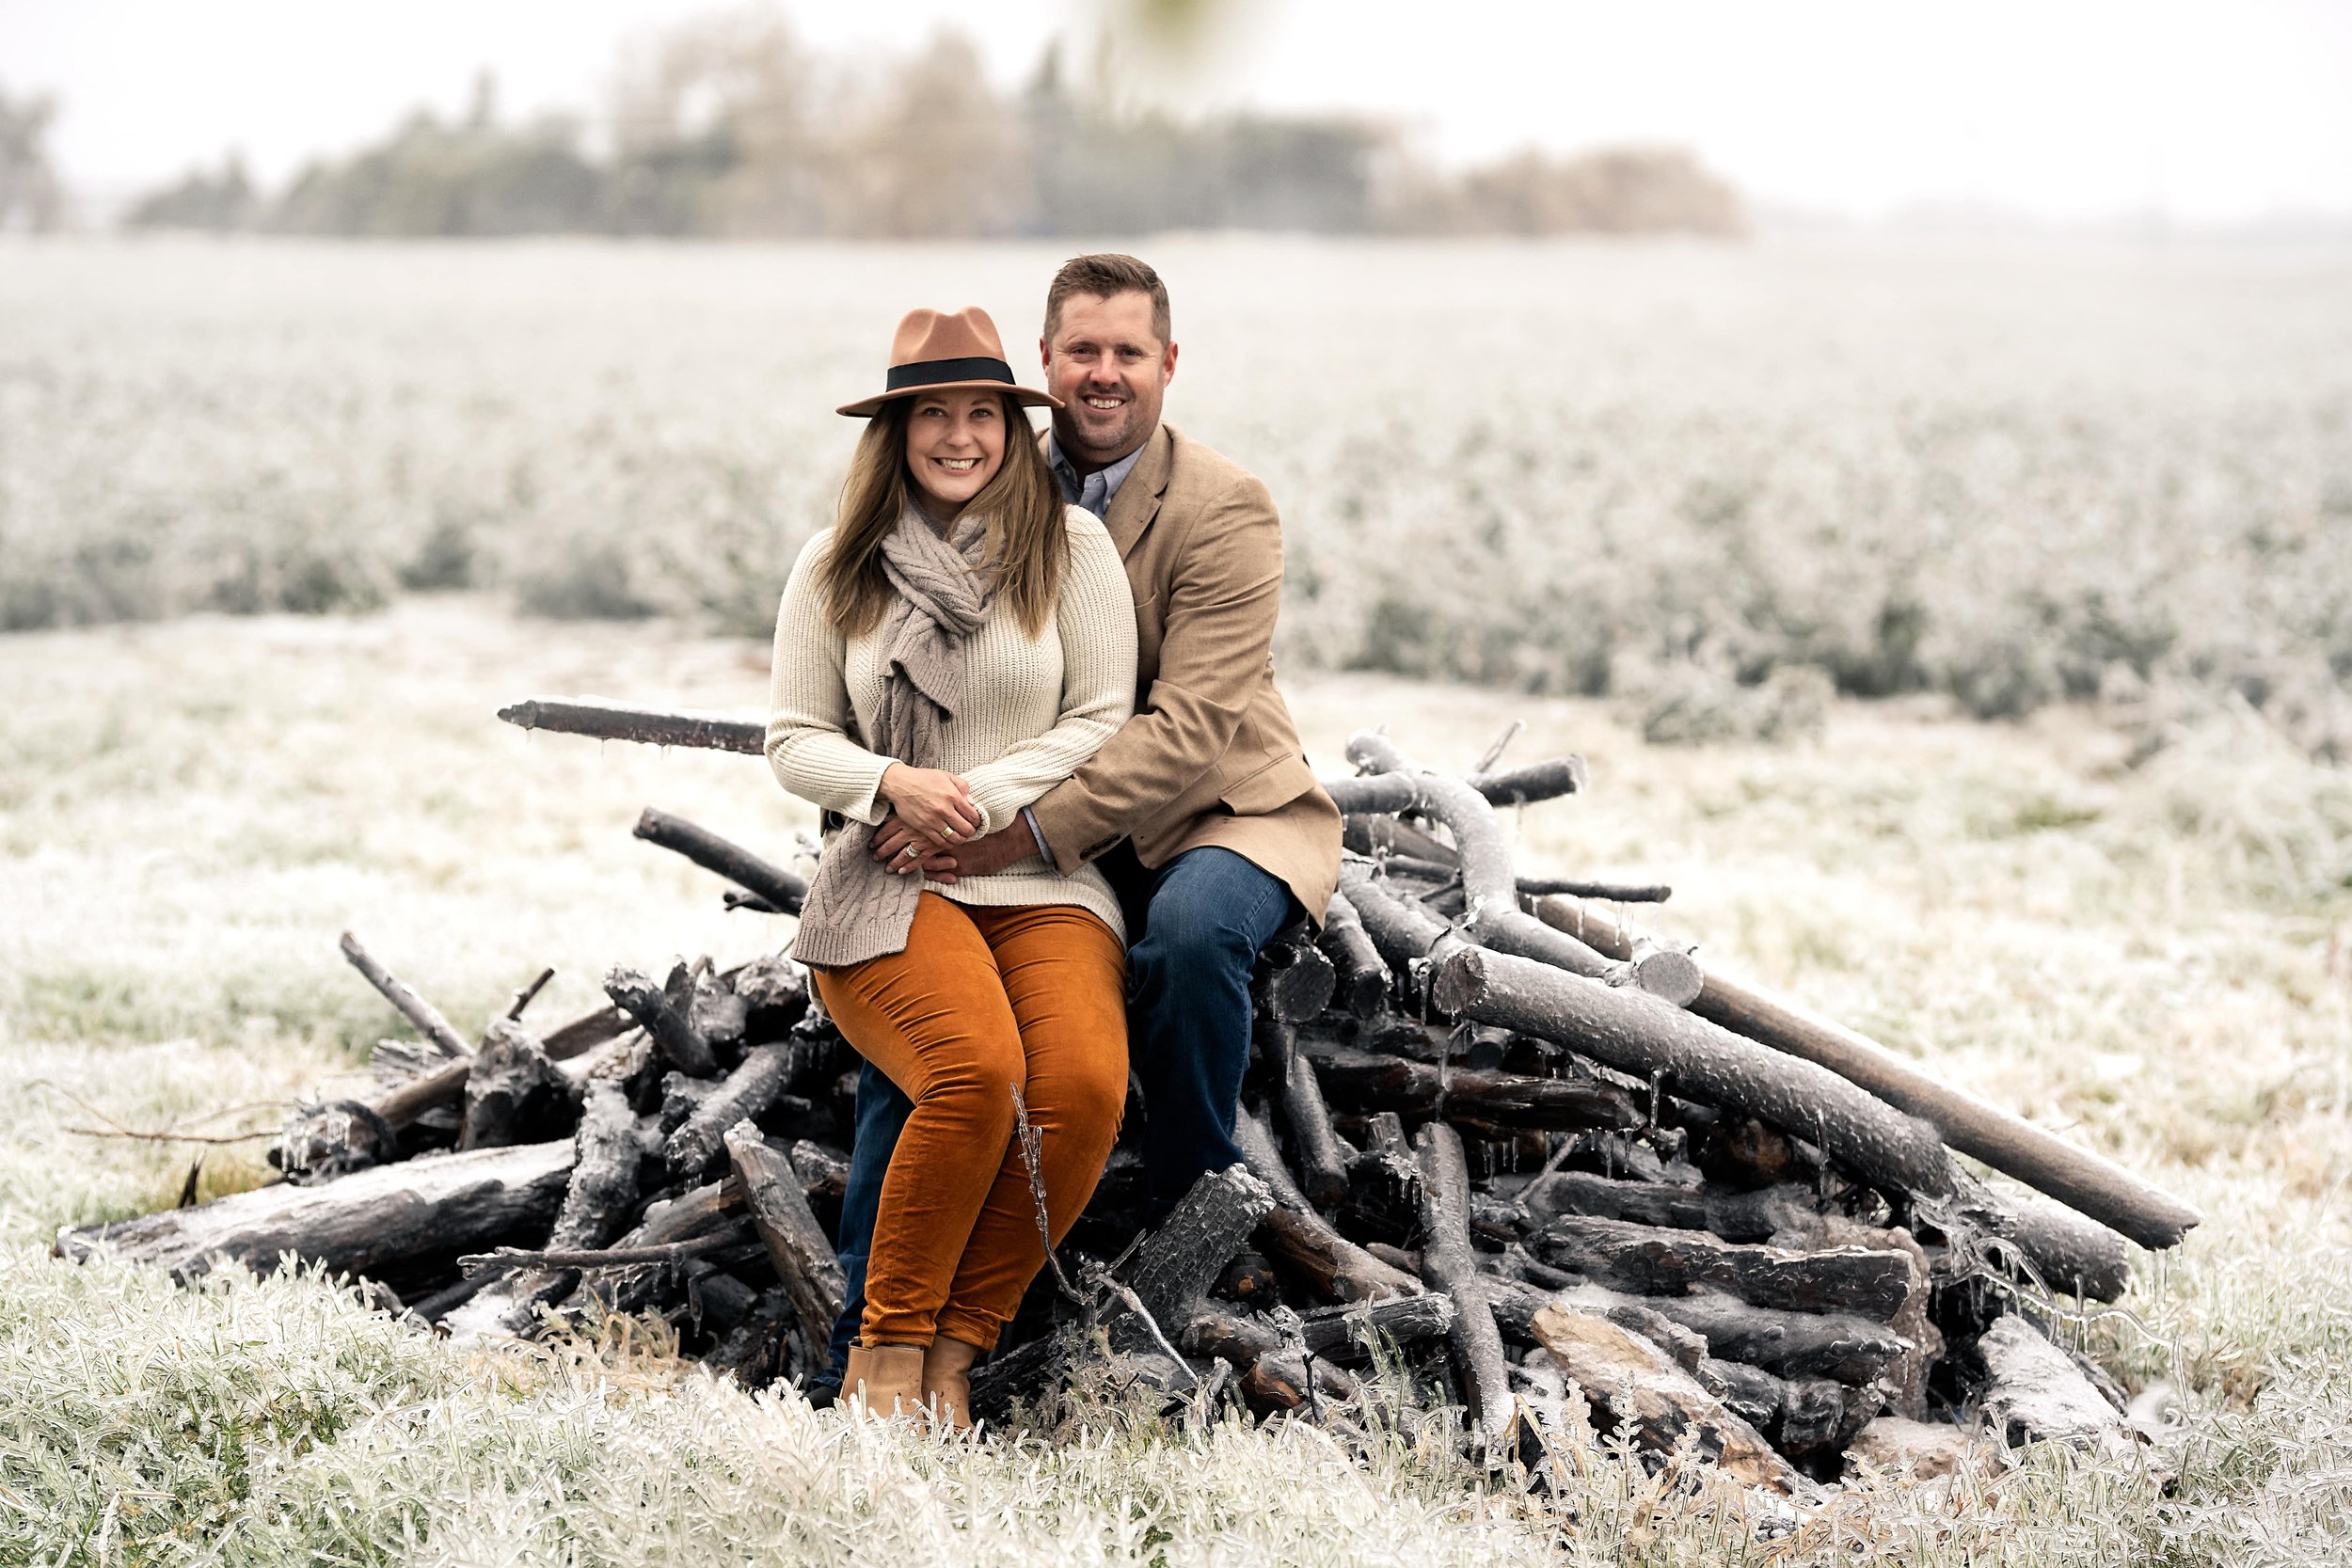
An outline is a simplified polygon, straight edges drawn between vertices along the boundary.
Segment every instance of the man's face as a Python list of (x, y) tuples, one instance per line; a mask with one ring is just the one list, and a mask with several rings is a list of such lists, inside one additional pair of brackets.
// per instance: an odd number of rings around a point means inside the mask
[(1063, 404), (1053, 416), (1056, 437), (1065, 453), (1077, 462), (1099, 467), (1116, 462), (1139, 447), (1159, 423), (1165, 389), (1176, 371), (1177, 345), (1160, 342), (1153, 329), (1151, 297), (1138, 290), (1110, 295), (1074, 294), (1064, 301), (1050, 337), (1040, 341), (1047, 388)]

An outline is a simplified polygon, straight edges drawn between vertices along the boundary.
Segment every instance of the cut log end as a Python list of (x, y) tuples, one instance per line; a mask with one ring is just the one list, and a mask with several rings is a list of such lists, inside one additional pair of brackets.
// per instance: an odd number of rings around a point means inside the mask
[(1638, 951), (1630, 961), (1633, 983), (1643, 990), (1678, 1007), (1688, 1006), (1703, 993), (1705, 975), (1692, 954), (1669, 946), (1651, 944)]
[(1599, 1314), (1552, 1305), (1536, 1312), (1532, 1324), (1538, 1342), (1615, 1430), (1647, 1451), (1672, 1452), (1687, 1438), (1726, 1473), (1746, 1483), (1790, 1495), (1800, 1488), (1796, 1472), (1755, 1427), (1712, 1395), (1660, 1348)]

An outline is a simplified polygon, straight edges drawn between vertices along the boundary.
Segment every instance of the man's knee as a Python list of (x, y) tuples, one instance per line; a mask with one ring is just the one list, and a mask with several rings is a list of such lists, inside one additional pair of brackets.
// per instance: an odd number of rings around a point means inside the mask
[(1131, 961), (1158, 965), (1195, 966), (1205, 963), (1226, 963), (1254, 959), (1255, 946), (1247, 928), (1212, 906), (1184, 901), (1167, 909), (1154, 906), (1145, 939), (1132, 951)]
[(1220, 857), (1198, 868), (1180, 865), (1151, 901), (1144, 938), (1131, 952), (1131, 961), (1152, 968), (1184, 970), (1245, 967), (1254, 961), (1270, 911), (1286, 907), (1286, 891), (1279, 882), (1235, 855), (1216, 850), (1195, 850), (1190, 854)]

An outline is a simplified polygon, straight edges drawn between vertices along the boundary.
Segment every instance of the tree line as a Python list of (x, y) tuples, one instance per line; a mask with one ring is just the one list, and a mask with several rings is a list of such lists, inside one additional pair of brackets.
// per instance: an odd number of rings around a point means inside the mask
[(771, 13), (713, 15), (673, 27), (626, 59), (607, 114), (593, 123), (564, 115), (509, 121), (485, 74), (461, 117), (418, 111), (373, 147), (308, 165), (280, 192), (264, 193), (234, 156), (141, 198), (125, 215), (129, 227), (375, 237), (587, 234), (743, 238), (990, 238), (1225, 228), (1339, 233), (1541, 234), (1585, 231), (1740, 234), (1745, 221), (1739, 193), (1680, 149), (1625, 147), (1563, 157), (1530, 151), (1456, 175), (1412, 159), (1394, 128), (1372, 118), (1233, 113), (1199, 120), (1104, 106), (1114, 96), (1074, 84), (1057, 45), (1016, 91), (993, 88), (971, 40), (949, 31), (896, 59), (852, 63), (815, 55)]

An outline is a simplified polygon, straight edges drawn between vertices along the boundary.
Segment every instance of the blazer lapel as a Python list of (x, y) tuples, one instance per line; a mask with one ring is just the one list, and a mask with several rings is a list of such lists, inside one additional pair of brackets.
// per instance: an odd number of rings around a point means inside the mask
[(1113, 499), (1104, 522), (1122, 559), (1129, 556), (1156, 515), (1172, 470), (1173, 436), (1164, 423), (1152, 432), (1139, 459)]

